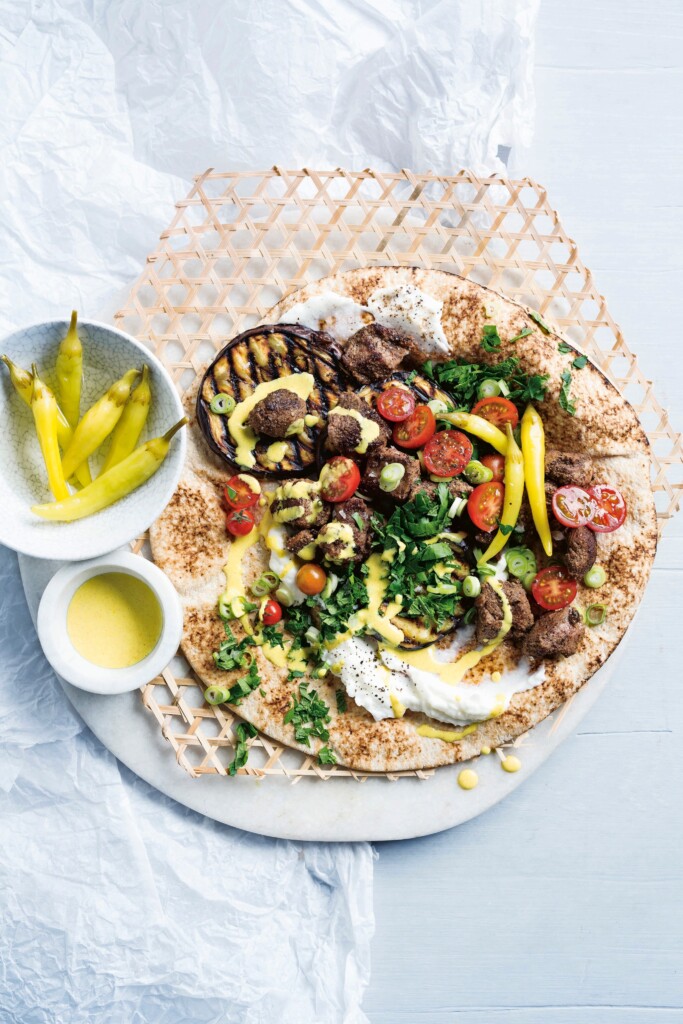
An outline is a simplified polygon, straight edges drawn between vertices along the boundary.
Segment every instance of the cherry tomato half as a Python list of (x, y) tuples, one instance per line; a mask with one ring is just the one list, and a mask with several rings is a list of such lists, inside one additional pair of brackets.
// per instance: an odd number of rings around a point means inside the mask
[(541, 570), (535, 577), (532, 583), (532, 595), (539, 606), (546, 610), (557, 610), (565, 607), (573, 602), (577, 592), (577, 582), (570, 577), (564, 567), (556, 565)]
[(489, 454), (481, 457), (482, 464), (491, 470), (493, 474), (493, 480), (499, 482), (504, 482), (505, 460), (505, 456), (498, 454)]
[(274, 599), (270, 598), (265, 601), (260, 612), (260, 617), (263, 624), (267, 626), (276, 624), (281, 620), (283, 614), (281, 605)]
[(308, 563), (300, 568), (296, 577), (296, 583), (299, 589), (305, 594), (309, 596), (315, 595), (321, 592), (324, 588), (327, 581), (327, 575), (324, 570), (318, 565), (314, 563)]
[(596, 485), (588, 489), (588, 493), (597, 501), (597, 509), (587, 526), (596, 532), (612, 532), (621, 526), (626, 518), (627, 508), (623, 495), (615, 488), (605, 485)]
[(485, 532), (491, 532), (497, 527), (503, 507), (505, 489), (502, 483), (493, 481), (477, 485), (468, 497), (468, 515), (477, 528)]
[(344, 456), (335, 456), (323, 466), (320, 475), (321, 495), (324, 500), (335, 503), (345, 501), (353, 495), (360, 483), (361, 476), (359, 468), (353, 460)]
[(492, 423), (504, 431), (506, 423), (510, 423), (513, 430), (519, 422), (519, 413), (514, 403), (502, 396), (484, 398), (478, 401), (472, 409), (472, 413), (478, 415)]
[(248, 480), (239, 475), (235, 475), (230, 478), (224, 488), (224, 499), (227, 506), (231, 509), (240, 510), (252, 507), (257, 504), (259, 497), (259, 492), (254, 490), (250, 485)]
[(411, 391), (395, 386), (390, 386), (378, 396), (376, 405), (378, 411), (383, 418), (390, 422), (401, 422), (407, 419), (414, 411), (416, 407), (416, 400)]
[(229, 533), (236, 537), (248, 535), (255, 526), (255, 520), (252, 512), (247, 509), (231, 509), (226, 516), (226, 527)]
[(417, 405), (414, 410), (406, 420), (395, 424), (392, 435), (394, 443), (404, 448), (411, 449), (417, 449), (423, 447), (436, 431), (436, 422), (432, 410), (426, 405)]
[(430, 473), (443, 477), (453, 477), (460, 473), (471, 459), (473, 448), (472, 444), (465, 434), (456, 430), (446, 430), (435, 433), (424, 447), (424, 463)]
[(571, 485), (559, 488), (553, 495), (552, 502), (552, 508), (555, 518), (565, 527), (575, 528), (587, 525), (591, 522), (598, 507), (597, 502), (588, 491), (578, 486)]

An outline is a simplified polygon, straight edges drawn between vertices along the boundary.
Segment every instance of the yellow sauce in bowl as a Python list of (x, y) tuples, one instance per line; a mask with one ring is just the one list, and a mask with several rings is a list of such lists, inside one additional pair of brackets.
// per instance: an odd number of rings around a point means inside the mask
[(144, 581), (128, 573), (120, 572), (105, 572), (87, 579), (74, 593), (67, 611), (67, 631), (72, 644), (79, 654), (94, 665), (109, 669), (129, 668), (142, 660), (155, 648), (161, 634), (163, 622), (162, 609), (155, 593)]

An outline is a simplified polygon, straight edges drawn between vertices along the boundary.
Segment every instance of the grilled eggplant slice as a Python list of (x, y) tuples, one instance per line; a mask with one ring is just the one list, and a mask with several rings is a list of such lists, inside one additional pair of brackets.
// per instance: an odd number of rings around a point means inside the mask
[(331, 335), (299, 325), (277, 324), (253, 328), (236, 337), (221, 351), (205, 373), (197, 397), (197, 419), (210, 448), (239, 471), (244, 468), (235, 463), (235, 446), (228, 430), (228, 417), (210, 412), (210, 403), (217, 393), (226, 393), (239, 403), (248, 397), (260, 383), (295, 373), (308, 372), (314, 376), (316, 383), (307, 404), (307, 413), (319, 417), (319, 424), (286, 439), (286, 452), (281, 461), (274, 463), (266, 456), (273, 439), (259, 438), (254, 448), (256, 465), (248, 471), (255, 476), (276, 478), (295, 475), (303, 475), (315, 469), (317, 437), (326, 419), (329, 408), (336, 404), (339, 395), (349, 386), (339, 364), (340, 351)]
[(460, 626), (461, 617), (451, 619), (444, 624), (440, 630), (436, 630), (421, 624), (417, 621), (395, 616), (391, 621), (404, 632), (404, 640), (398, 645), (398, 649), (413, 651), (424, 649), (436, 643), (456, 630)]

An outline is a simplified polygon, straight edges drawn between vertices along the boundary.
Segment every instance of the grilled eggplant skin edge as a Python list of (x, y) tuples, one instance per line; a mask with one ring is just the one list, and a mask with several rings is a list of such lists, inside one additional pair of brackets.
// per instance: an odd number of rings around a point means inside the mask
[[(280, 335), (284, 337), (288, 346), (287, 363), (289, 372), (312, 372), (316, 380), (315, 393), (325, 413), (343, 391), (350, 389), (350, 384), (340, 366), (341, 351), (332, 337), (324, 332), (293, 324), (276, 324), (254, 327), (233, 338), (215, 357), (203, 375), (197, 395), (196, 408), (197, 421), (207, 443), (212, 450), (238, 472), (245, 469), (233, 460), (234, 448), (227, 433), (227, 423), (221, 422), (224, 435), (220, 442), (214, 435), (211, 422), (217, 418), (210, 410), (210, 400), (217, 392), (214, 375), (217, 364), (229, 355), (230, 350), (254, 337)], [(257, 465), (248, 471), (258, 478), (275, 479), (309, 475), (316, 470), (315, 442), (304, 448), (295, 442), (295, 460), (272, 469)], [(328, 380), (322, 381), (315, 367), (324, 364)], [(255, 375), (254, 387), (260, 382)], [(239, 392), (233, 396), (239, 401)], [(290, 348), (297, 357), (296, 362)]]

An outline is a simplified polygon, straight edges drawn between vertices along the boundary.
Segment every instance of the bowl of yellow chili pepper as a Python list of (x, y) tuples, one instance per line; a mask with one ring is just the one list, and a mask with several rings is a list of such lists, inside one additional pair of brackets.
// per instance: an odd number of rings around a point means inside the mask
[(0, 342), (0, 413), (4, 427), (0, 435), (0, 472), (3, 482), (3, 510), (0, 519), (0, 543), (34, 557), (67, 560), (92, 559), (129, 542), (148, 528), (168, 503), (176, 487), (184, 461), (186, 444), (183, 409), (176, 387), (161, 363), (143, 344), (115, 328), (93, 321), (78, 321), (75, 311), (69, 320), (55, 320), (19, 329)]

